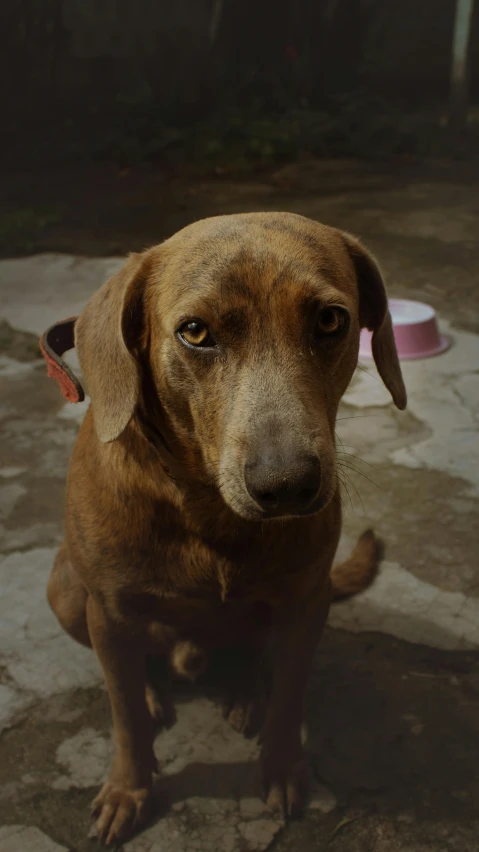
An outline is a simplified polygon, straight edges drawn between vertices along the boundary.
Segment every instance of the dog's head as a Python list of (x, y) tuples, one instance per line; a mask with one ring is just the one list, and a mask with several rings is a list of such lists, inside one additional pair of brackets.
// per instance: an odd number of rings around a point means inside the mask
[(226, 504), (243, 518), (253, 520), (306, 514), (324, 509), (336, 490), (334, 426), (338, 405), (357, 365), (360, 329), (364, 326), (373, 332), (373, 352), (377, 368), (398, 409), (406, 406), (406, 395), (396, 351), (384, 282), (375, 260), (352, 236), (293, 214), (261, 213), (211, 218), (189, 226), (158, 247), (129, 258), (124, 268), (95, 294), (76, 323), (76, 345), (85, 379), (91, 395), (96, 429), (102, 443), (117, 440), (140, 409), (173, 444), (172, 452), (181, 456), (189, 478), (198, 477), (219, 489)]

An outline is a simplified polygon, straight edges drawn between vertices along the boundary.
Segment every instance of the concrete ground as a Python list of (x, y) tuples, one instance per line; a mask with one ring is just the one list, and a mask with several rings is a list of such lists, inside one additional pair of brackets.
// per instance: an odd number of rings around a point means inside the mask
[[(317, 781), (305, 819), (285, 826), (262, 810), (254, 760), (258, 747), (230, 731), (209, 692), (178, 690), (178, 724), (158, 737), (156, 749), (162, 767), (158, 811), (150, 828), (124, 846), (125, 852), (185, 852), (192, 850), (330, 850), (334, 852), (471, 852), (479, 850), (479, 548), (477, 543), (479, 490), (479, 177), (445, 167), (423, 173), (390, 175), (351, 163), (286, 167), (272, 179), (247, 183), (205, 181), (174, 190), (182, 200), (169, 218), (164, 199), (149, 188), (143, 229), (132, 222), (132, 248), (154, 240), (155, 215), (158, 220), (158, 239), (200, 215), (256, 209), (289, 209), (357, 233), (376, 252), (387, 274), (391, 295), (426, 300), (438, 310), (441, 328), (453, 341), (450, 350), (437, 358), (403, 364), (410, 403), (404, 414), (393, 409), (370, 362), (363, 361), (343, 401), (338, 424), (347, 490), (343, 553), (366, 526), (372, 525), (386, 542), (386, 558), (376, 584), (361, 597), (335, 606), (315, 665), (307, 709), (307, 746)], [(111, 717), (95, 657), (62, 634), (45, 601), (45, 584), (62, 532), (64, 482), (69, 453), (86, 405), (67, 406), (36, 355), (33, 339), (53, 321), (79, 312), (91, 293), (122, 263), (120, 257), (49, 253), (0, 261), (0, 332), (0, 586), (0, 851), (5, 852), (94, 852), (97, 841), (87, 838), (89, 804), (108, 767)], [(59, 231), (53, 245), (88, 247), (88, 219), (79, 236)], [(102, 239), (101, 229), (90, 237), (93, 253), (111, 255), (111, 235)], [(125, 248), (128, 206), (117, 215), (121, 251)]]

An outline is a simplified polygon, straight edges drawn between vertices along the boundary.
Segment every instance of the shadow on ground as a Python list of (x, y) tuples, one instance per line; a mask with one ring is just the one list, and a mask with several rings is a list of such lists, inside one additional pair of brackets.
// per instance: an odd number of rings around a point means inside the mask
[[(376, 830), (409, 832), (409, 849), (456, 849), (447, 845), (424, 847), (411, 840), (413, 826), (423, 842), (436, 844), (438, 826), (463, 843), (463, 850), (478, 849), (467, 838), (467, 826), (477, 820), (479, 745), (479, 663), (475, 654), (443, 653), (376, 635), (352, 636), (341, 631), (328, 630), (317, 658), (307, 709), (308, 747), (316, 777), (333, 791), (339, 804), (327, 817), (308, 814), (304, 821), (291, 824), (279, 835), (278, 848), (313, 848), (312, 836), (333, 832), (344, 817), (348, 819), (335, 837), (332, 849), (352, 849), (353, 837)], [(87, 727), (109, 738), (110, 720), (107, 698), (102, 688), (70, 692), (36, 705), (24, 719), (3, 734), (0, 780), (3, 790), (0, 813), (2, 822), (35, 824), (58, 842), (77, 852), (95, 849), (95, 841), (87, 840), (89, 803), (97, 788), (93, 783), (81, 788), (53, 789), (59, 770), (56, 756), (62, 743)], [(251, 743), (246, 760), (188, 763), (179, 771), (159, 780), (159, 788), (163, 793), (156, 819), (162, 819), (172, 805), (190, 798), (221, 799), (249, 798), (258, 794), (258, 776)], [(189, 705), (199, 690), (187, 687), (176, 692), (180, 715), (182, 705)], [(213, 705), (203, 715), (205, 731), (215, 711)], [(241, 735), (233, 735), (241, 749)], [(376, 849), (368, 844), (356, 848)]]

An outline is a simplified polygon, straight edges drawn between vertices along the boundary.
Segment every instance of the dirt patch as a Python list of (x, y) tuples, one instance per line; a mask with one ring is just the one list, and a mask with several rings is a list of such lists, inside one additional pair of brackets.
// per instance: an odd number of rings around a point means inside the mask
[(38, 342), (38, 338), (34, 334), (14, 328), (5, 319), (0, 319), (0, 354), (21, 362), (33, 361), (42, 357)]

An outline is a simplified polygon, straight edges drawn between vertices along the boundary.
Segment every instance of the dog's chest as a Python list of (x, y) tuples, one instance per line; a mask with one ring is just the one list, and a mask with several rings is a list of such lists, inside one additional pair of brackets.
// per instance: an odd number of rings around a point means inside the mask
[(305, 535), (301, 540), (293, 541), (281, 535), (279, 529), (277, 535), (272, 534), (252, 540), (216, 540), (212, 542), (194, 535), (173, 536), (163, 535), (147, 559), (148, 566), (138, 578), (139, 584), (153, 596), (161, 609), (175, 610), (179, 608), (176, 602), (184, 602), (185, 611), (200, 604), (217, 616), (220, 609), (222, 614), (270, 609), (297, 596), (305, 579), (309, 576), (320, 555), (317, 538)]
[(157, 562), (155, 568), (156, 576), (167, 578), (173, 587), (194, 593), (200, 590), (206, 595), (226, 600), (275, 596), (293, 574), (297, 579), (303, 569), (318, 558), (320, 548), (318, 537), (310, 532), (298, 539), (278, 529), (268, 531), (263, 535), (246, 537), (241, 535), (212, 539), (194, 534), (174, 535), (165, 530), (156, 546)]
[(305, 595), (307, 588), (319, 580), (322, 573), (329, 570), (330, 555), (321, 553), (321, 524), (312, 519), (297, 528), (290, 526), (287, 532), (279, 525), (272, 526), (261, 534), (223, 538), (219, 535), (212, 539), (188, 531), (182, 526), (166, 525), (150, 526), (149, 531), (141, 540), (130, 541), (131, 552), (128, 560), (137, 566), (136, 572), (124, 576), (121, 591), (117, 589), (115, 597), (127, 617), (162, 628), (190, 637), (205, 638), (233, 636), (250, 633), (269, 624), (274, 610)]
[(150, 564), (149, 569), (138, 581), (123, 588), (120, 593), (120, 607), (127, 619), (149, 624), (150, 637), (163, 641), (165, 635), (183, 636), (210, 644), (222, 643), (248, 637), (270, 626), (272, 613), (278, 596), (278, 587), (254, 577), (248, 569), (242, 570), (237, 564), (218, 558), (213, 554), (197, 553), (195, 560), (189, 550), (179, 562), (163, 560), (156, 565)]

